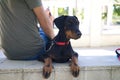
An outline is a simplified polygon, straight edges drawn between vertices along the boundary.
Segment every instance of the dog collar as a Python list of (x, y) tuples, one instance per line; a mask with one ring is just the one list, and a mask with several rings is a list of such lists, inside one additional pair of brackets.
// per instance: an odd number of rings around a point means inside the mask
[(55, 42), (56, 44), (61, 46), (68, 45), (69, 44), (69, 40), (68, 42)]

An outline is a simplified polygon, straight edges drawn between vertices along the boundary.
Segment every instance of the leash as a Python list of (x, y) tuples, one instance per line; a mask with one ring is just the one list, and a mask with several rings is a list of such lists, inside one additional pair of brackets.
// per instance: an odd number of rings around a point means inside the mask
[(54, 44), (55, 44), (53, 40), (52, 39), (50, 47), (46, 50), (46, 52), (50, 51)]
[(117, 55), (117, 57), (120, 61), (120, 48), (119, 48), (115, 50), (115, 51)]

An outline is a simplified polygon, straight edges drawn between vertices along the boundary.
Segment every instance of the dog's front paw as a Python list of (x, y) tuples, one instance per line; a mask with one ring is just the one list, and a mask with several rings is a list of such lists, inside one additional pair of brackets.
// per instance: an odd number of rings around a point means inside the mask
[(46, 79), (50, 77), (52, 70), (53, 66), (51, 65), (45, 65), (43, 68), (43, 75), (45, 79), (46, 77)]
[(71, 64), (71, 70), (72, 74), (74, 77), (78, 77), (79, 75), (80, 67), (76, 64)]

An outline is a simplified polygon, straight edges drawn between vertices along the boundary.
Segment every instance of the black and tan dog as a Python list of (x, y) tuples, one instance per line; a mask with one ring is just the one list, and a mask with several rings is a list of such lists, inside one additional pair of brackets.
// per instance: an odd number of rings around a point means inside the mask
[(70, 39), (76, 39), (80, 38), (82, 34), (79, 29), (79, 22), (76, 16), (61, 16), (57, 18), (54, 21), (55, 24), (59, 30), (58, 34), (56, 36), (51, 42), (51, 44), (48, 50), (47, 51), (46, 55), (44, 55), (44, 60), (45, 64), (43, 68), (43, 76), (46, 78), (48, 78), (50, 75), (52, 71), (53, 66), (52, 65), (52, 61), (60, 63), (63, 63), (68, 61), (71, 60), (71, 65), (70, 63), (71, 71), (73, 76), (76, 77), (79, 75), (79, 71), (80, 69), (78, 65), (78, 53), (77, 53), (74, 51), (73, 50), (72, 45), (71, 47)]

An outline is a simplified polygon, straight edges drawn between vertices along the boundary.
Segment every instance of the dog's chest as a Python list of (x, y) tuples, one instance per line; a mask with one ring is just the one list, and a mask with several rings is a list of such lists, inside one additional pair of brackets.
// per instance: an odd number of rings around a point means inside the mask
[(53, 54), (54, 56), (53, 60), (56, 62), (65, 62), (69, 60), (70, 58), (71, 53), (69, 51), (66, 45), (66, 47), (61, 46), (57, 47), (59, 46), (55, 47), (57, 49), (55, 49)]

